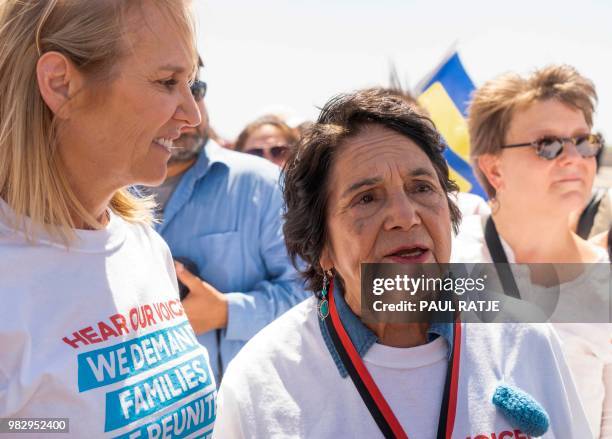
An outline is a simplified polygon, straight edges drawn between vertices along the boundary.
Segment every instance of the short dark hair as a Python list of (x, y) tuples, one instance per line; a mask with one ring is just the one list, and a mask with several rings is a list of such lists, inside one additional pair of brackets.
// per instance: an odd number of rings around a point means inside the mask
[[(326, 214), (329, 192), (327, 187), (332, 166), (340, 145), (348, 139), (358, 134), (369, 125), (375, 124), (393, 130), (415, 142), (425, 153), (433, 164), (439, 181), (447, 196), (453, 230), (456, 234), (461, 217), (460, 210), (447, 194), (459, 190), (456, 183), (449, 178), (449, 168), (443, 156), (445, 146), (432, 121), (404, 99), (389, 90), (373, 88), (335, 96), (323, 107), (317, 121), (307, 129), (290, 156), (284, 167), (283, 189), (285, 204), (285, 222), (283, 228), (287, 249), (293, 263), (301, 272), (309, 289), (316, 292), (320, 289), (323, 279), (323, 272), (320, 266), (320, 257), (327, 237)], [(301, 259), (305, 263), (305, 267), (297, 261)]]

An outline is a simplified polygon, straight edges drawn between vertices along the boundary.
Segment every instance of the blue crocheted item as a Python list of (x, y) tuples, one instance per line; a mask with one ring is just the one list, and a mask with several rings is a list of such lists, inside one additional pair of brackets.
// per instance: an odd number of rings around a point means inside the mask
[(515, 387), (507, 385), (499, 385), (495, 390), (492, 401), (495, 406), (499, 409), (514, 428), (519, 428), (523, 433), (537, 437), (542, 435), (548, 430), (550, 421), (548, 415), (543, 407), (529, 394)]

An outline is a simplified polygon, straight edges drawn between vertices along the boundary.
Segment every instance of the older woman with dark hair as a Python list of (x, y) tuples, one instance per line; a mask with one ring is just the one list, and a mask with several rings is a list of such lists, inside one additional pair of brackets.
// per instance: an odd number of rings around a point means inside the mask
[(340, 437), (483, 438), (525, 438), (529, 435), (550, 438), (589, 437), (589, 431), (557, 342), (546, 325), (473, 325), (461, 323), (370, 323), (362, 318), (360, 286), (362, 263), (443, 264), (450, 260), (452, 231), (461, 217), (448, 194), (457, 188), (450, 178), (440, 138), (431, 122), (398, 97), (380, 90), (366, 90), (334, 98), (324, 107), (319, 118), (302, 139), (285, 166), (286, 242), (292, 257), (305, 261), (304, 276), (314, 295), (262, 330), (230, 364), (219, 391), (217, 423), (213, 435), (220, 438), (262, 437)]

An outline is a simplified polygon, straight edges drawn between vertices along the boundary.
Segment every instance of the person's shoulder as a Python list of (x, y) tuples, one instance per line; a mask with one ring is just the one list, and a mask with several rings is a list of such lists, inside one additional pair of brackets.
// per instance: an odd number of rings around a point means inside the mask
[(281, 171), (279, 167), (268, 160), (248, 154), (224, 148), (213, 142), (209, 141), (204, 150), (208, 156), (211, 163), (217, 162), (222, 163), (228, 168), (233, 178), (250, 180), (251, 181), (255, 180), (274, 185), (278, 185)]
[(27, 248), (32, 247), (33, 242), (29, 242), (23, 232), (19, 227), (20, 223), (11, 209), (8, 205), (1, 197), (0, 200), (0, 253), (9, 253), (14, 249), (18, 247)]
[(573, 353), (581, 353), (588, 352), (589, 354), (602, 359), (607, 363), (612, 363), (612, 350), (610, 344), (612, 337), (612, 323), (554, 323), (553, 326), (559, 337), (563, 341), (564, 351), (569, 351)]
[(554, 332), (550, 323), (534, 323), (512, 322), (506, 322), (504, 323), (468, 323), (464, 324), (469, 330), (482, 336), (498, 338), (513, 338), (517, 340), (535, 338), (543, 340), (548, 339)]
[(544, 354), (545, 350), (552, 351), (552, 345), (558, 342), (556, 334), (551, 325), (547, 323), (516, 323), (509, 322), (505, 323), (468, 323), (464, 324), (467, 335), (467, 345), (481, 345), (486, 349), (498, 349), (508, 355), (509, 351), (528, 353), (534, 354), (534, 358)]
[(465, 328), (465, 342), (461, 348), (463, 359), (465, 350), (465, 357), (469, 364), (479, 364), (486, 369), (503, 371), (504, 375), (513, 377), (516, 383), (525, 383), (534, 372), (537, 376), (544, 369), (552, 383), (562, 381), (567, 367), (563, 362), (560, 342), (556, 333), (548, 323), (466, 323)]
[[(591, 251), (596, 258), (595, 263), (610, 263), (610, 256), (607, 250), (601, 246), (597, 245), (590, 241), (586, 241), (586, 245)], [(607, 240), (607, 235), (606, 238)]]
[(457, 239), (464, 240), (471, 240), (482, 241), (484, 238), (484, 230), (483, 225), (486, 215), (473, 214), (471, 215), (466, 215), (462, 218), (461, 223), (459, 228), (459, 232), (457, 235)]
[(123, 222), (122, 227), (125, 228), (127, 235), (148, 247), (152, 247), (152, 249), (156, 251), (169, 252), (168, 246), (166, 242), (153, 227), (152, 225), (144, 222), (134, 222), (128, 221), (118, 216), (117, 217), (117, 221)]
[(142, 223), (129, 222), (121, 218), (118, 220), (124, 222), (123, 226), (126, 230), (126, 237), (125, 244), (131, 248), (131, 251), (139, 253), (142, 258), (147, 258), (151, 270), (158, 270), (163, 268), (173, 280), (175, 277), (171, 251), (167, 243), (157, 231), (150, 224)]
[(266, 326), (247, 343), (233, 361), (237, 364), (245, 360), (249, 361), (255, 359), (263, 361), (271, 361), (279, 356), (283, 356), (294, 350), (298, 349), (305, 336), (312, 335), (312, 331), (319, 331), (317, 316), (317, 302), (314, 296), (306, 299), (295, 306)]
[(467, 215), (462, 218), (458, 234), (452, 238), (452, 249), (451, 262), (460, 263), (479, 263), (487, 261), (486, 255), (487, 251), (484, 237), (483, 222), (484, 217), (480, 215)]
[(478, 195), (470, 193), (463, 192), (459, 192), (453, 195), (459, 208), (463, 216), (478, 215), (487, 215), (491, 213), (490, 208), (488, 204), (483, 198)]
[(9, 251), (9, 248), (15, 246), (22, 246), (27, 243), (26, 239), (20, 234), (16, 231), (12, 229), (8, 226), (0, 222), (0, 252)]
[(294, 362), (296, 367), (302, 358), (308, 355), (307, 351), (313, 347), (312, 341), (318, 337), (322, 339), (318, 322), (317, 303), (315, 297), (310, 297), (295, 306), (265, 327), (250, 340), (245, 345), (231, 362), (223, 379), (224, 383), (240, 382), (249, 386), (260, 381), (272, 373), (276, 374), (283, 370), (296, 370), (289, 365)]

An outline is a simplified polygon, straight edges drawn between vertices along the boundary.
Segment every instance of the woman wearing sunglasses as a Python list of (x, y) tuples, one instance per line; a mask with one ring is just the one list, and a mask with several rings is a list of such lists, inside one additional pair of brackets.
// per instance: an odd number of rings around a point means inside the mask
[[(402, 323), (368, 318), (361, 294), (362, 263), (401, 264), (446, 264), (450, 258), (452, 230), (458, 227), (461, 215), (451, 195), (457, 189), (443, 156), (444, 146), (431, 121), (396, 93), (376, 88), (333, 97), (323, 108), (318, 119), (304, 135), (287, 161), (283, 187), (286, 205), (284, 233), (289, 255), (302, 271), (306, 289), (315, 293), (258, 333), (231, 362), (220, 386), (214, 438), (384, 438), (525, 439), (529, 436), (548, 439), (589, 438), (589, 429), (558, 344), (547, 325), (483, 325), (455, 322)], [(510, 410), (500, 410), (495, 395), (508, 383), (530, 394), (512, 401)], [(537, 415), (525, 411), (527, 400), (530, 407), (542, 406)]]
[[(573, 232), (569, 221), (571, 213), (582, 210), (590, 195), (596, 169), (596, 155), (602, 147), (603, 139), (592, 132), (592, 118), (596, 96), (594, 85), (570, 66), (552, 66), (536, 71), (527, 77), (509, 73), (490, 81), (476, 91), (469, 109), (469, 126), (471, 141), (471, 156), (475, 171), (489, 196), (492, 214), (488, 217), (466, 217), (453, 246), (453, 262), (580, 263), (609, 262), (606, 252), (583, 239)], [(612, 394), (609, 388), (612, 382), (610, 327), (605, 324), (556, 324), (593, 430), (596, 438), (612, 432)], [(582, 283), (571, 292), (579, 295), (589, 283), (589, 276), (582, 276)]]
[(246, 126), (240, 134), (236, 142), (236, 150), (262, 157), (282, 167), (286, 161), (291, 149), (298, 139), (298, 134), (296, 130), (288, 126), (280, 117), (273, 115), (266, 115), (259, 118)]

